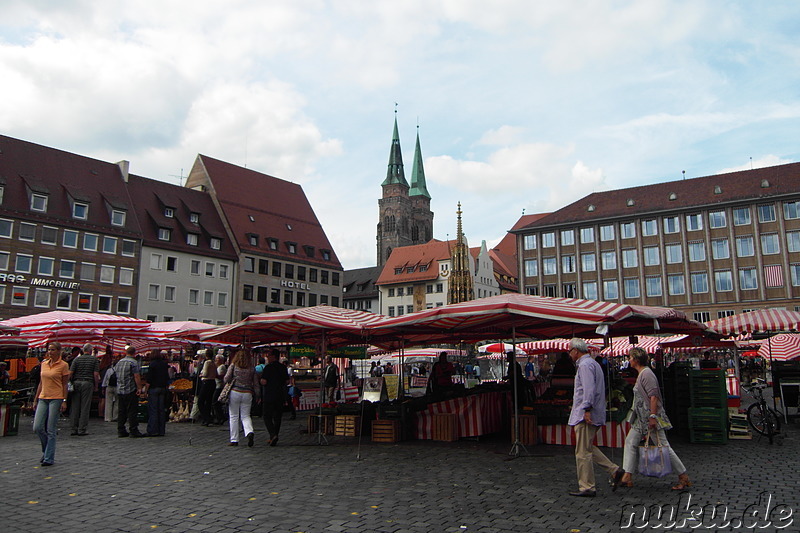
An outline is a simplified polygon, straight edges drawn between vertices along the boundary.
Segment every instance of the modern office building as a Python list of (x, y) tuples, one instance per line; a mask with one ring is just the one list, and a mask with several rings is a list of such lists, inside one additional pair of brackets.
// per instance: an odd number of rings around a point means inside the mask
[(223, 223), (228, 238), (233, 245), (238, 257), (238, 269), (236, 276), (234, 316), (237, 320), (256, 313), (326, 304), (339, 307), (342, 295), (342, 267), (301, 186), (293, 183), (198, 154), (185, 186), (209, 193)]
[(703, 321), (762, 307), (779, 307), (794, 309), (800, 307), (800, 162), (777, 166), (596, 193), (511, 231), (517, 236), (519, 276), (524, 293), (548, 296), (572, 297), (680, 308), (698, 320)]

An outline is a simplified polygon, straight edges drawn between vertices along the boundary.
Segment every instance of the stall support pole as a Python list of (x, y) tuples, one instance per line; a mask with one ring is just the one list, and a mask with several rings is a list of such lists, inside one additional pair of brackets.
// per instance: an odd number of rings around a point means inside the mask
[[(329, 443), (324, 433), (323, 410), (323, 405), (325, 398), (324, 373), (321, 373), (320, 378), (320, 390), (319, 413), (318, 423), (317, 442), (318, 445), (328, 445)], [(327, 345), (325, 332), (323, 332), (321, 344), (322, 365), (324, 369), (324, 361), (327, 354)]]
[(508, 371), (512, 376), (513, 390), (513, 405), (514, 409), (513, 426), (513, 431), (514, 441), (510, 450), (509, 455), (515, 458), (520, 456), (520, 449), (524, 450), (526, 455), (529, 453), (519, 439), (519, 424), (518, 385), (517, 369), (513, 367), (513, 373), (511, 364), (518, 365), (517, 361), (515, 327), (512, 327), (512, 344), (513, 362), (509, 362)]

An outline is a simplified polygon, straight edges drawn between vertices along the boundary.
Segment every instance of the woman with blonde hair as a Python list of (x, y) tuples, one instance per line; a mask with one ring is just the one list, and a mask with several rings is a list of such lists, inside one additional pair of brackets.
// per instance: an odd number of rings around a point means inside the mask
[(632, 473), (636, 470), (639, 444), (643, 438), (648, 438), (651, 432), (657, 441), (669, 450), (669, 456), (673, 472), (678, 474), (678, 482), (671, 490), (682, 490), (692, 485), (689, 479), (686, 468), (669, 444), (665, 431), (672, 428), (664, 408), (663, 401), (656, 376), (649, 366), (649, 356), (643, 349), (636, 347), (630, 350), (629, 355), (630, 367), (636, 370), (638, 374), (634, 388), (634, 399), (631, 416), (631, 428), (626, 438), (624, 451), (623, 464), (624, 474), (617, 485), (623, 487), (632, 487)]
[(60, 342), (51, 342), (47, 349), (47, 359), (42, 362), (41, 367), (40, 381), (34, 396), (33, 406), (35, 411), (33, 429), (40, 439), (42, 448), (41, 466), (52, 466), (54, 462), (55, 451), (56, 447), (57, 424), (60, 413), (64, 411), (67, 405), (63, 402), (66, 398), (69, 379), (69, 365), (62, 358), (62, 348)]
[(228, 398), (230, 438), (229, 446), (238, 446), (240, 434), (240, 423), (243, 428), (249, 447), (254, 445), (254, 433), (252, 421), (250, 414), (253, 400), (259, 398), (260, 390), (257, 374), (249, 353), (242, 349), (235, 353), (224, 378), (225, 384), (233, 382)]

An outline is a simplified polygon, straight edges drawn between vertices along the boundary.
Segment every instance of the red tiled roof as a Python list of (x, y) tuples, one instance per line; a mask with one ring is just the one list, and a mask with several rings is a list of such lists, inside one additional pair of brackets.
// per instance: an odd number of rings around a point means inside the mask
[[(128, 190), (142, 230), (143, 243), (148, 246), (236, 260), (236, 252), (227, 236), (224, 226), (214, 205), (211, 197), (208, 193), (134, 175), (130, 175), (128, 185)], [(173, 231), (169, 242), (158, 239), (159, 228), (168, 228)], [(199, 235), (198, 246), (188, 245), (186, 237), (187, 233), (195, 233)], [(221, 240), (220, 250), (215, 250), (210, 247), (211, 236)], [(174, 217), (166, 217), (164, 213), (167, 207), (174, 209)], [(191, 223), (190, 216), (193, 212), (199, 216), (198, 224)]]
[[(197, 162), (203, 165), (239, 247), (244, 251), (258, 252), (297, 261), (312, 263), (336, 269), (342, 268), (340, 263), (301, 186), (287, 181), (199, 154)], [(251, 246), (248, 239), (249, 234), (259, 235), (259, 246)], [(278, 240), (278, 250), (271, 250), (267, 243), (269, 238)], [(287, 243), (296, 243), (297, 251), (293, 254), (288, 251)], [(313, 258), (307, 255), (305, 246), (313, 247)], [(323, 249), (330, 253), (330, 260), (325, 260), (322, 254)]]
[(538, 213), (540, 214), (522, 215), (511, 229), (495, 247), (494, 249), (509, 256), (516, 257), (517, 253), (516, 236), (513, 231), (520, 228), (525, 227), (534, 222), (549, 215), (551, 213)]
[[(105, 162), (56, 149), (0, 135), (0, 183), (4, 184), (4, 197), (0, 209), (0, 213), (16, 217), (114, 234), (138, 236), (140, 231), (120, 168), (117, 164)], [(48, 194), (47, 212), (43, 213), (31, 211), (27, 188), (35, 192)], [(72, 217), (72, 203), (70, 199), (89, 204), (87, 220), (80, 220)], [(125, 225), (121, 227), (111, 225), (109, 206), (126, 210)]]
[[(648, 185), (591, 194), (537, 221), (529, 223), (526, 227), (537, 227), (599, 219), (639, 216), (643, 214), (742, 201), (750, 201), (798, 192), (800, 180), (800, 162), (782, 165)], [(674, 193), (674, 200), (669, 199)], [(591, 205), (594, 209), (589, 211)]]
[[(456, 240), (442, 241), (434, 239), (424, 244), (400, 247), (393, 249), (375, 285), (383, 285), (410, 282), (434, 280), (438, 278), (439, 272), (438, 261), (451, 259), (451, 249), (455, 244)], [(422, 272), (418, 269), (422, 265), (427, 265), (427, 270)], [(402, 273), (395, 274), (396, 268), (402, 268)], [(413, 272), (408, 272), (408, 267), (414, 267)]]

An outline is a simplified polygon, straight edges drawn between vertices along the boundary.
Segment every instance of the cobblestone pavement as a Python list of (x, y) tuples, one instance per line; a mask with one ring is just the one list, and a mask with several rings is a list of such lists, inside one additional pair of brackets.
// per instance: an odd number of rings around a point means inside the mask
[[(253, 419), (257, 427), (255, 447), (227, 447), (227, 428), (168, 423), (166, 438), (118, 439), (115, 424), (92, 418), (87, 437), (71, 437), (67, 420), (61, 419), (55, 467), (39, 467), (40, 447), (29, 417), (22, 417), (19, 436), (0, 438), (0, 531), (29, 532), (115, 531), (280, 532), (592, 532), (625, 530), (624, 505), (679, 505), (679, 495), (669, 490), (675, 479), (634, 478), (636, 486), (613, 493), (605, 482), (599, 483), (597, 498), (573, 498), (566, 494), (577, 487), (572, 447), (539, 445), (527, 447), (528, 455), (511, 460), (508, 454), (512, 444), (499, 436), (448, 443), (425, 441), (379, 444), (351, 437), (329, 437), (328, 445), (319, 445), (316, 435), (305, 434), (305, 415), (285, 423), (278, 446), (268, 448), (261, 418)], [(769, 445), (766, 440), (731, 441), (726, 445), (698, 445), (672, 437), (674, 447), (686, 465), (695, 484), (680, 503), (719, 504), (739, 519), (746, 510), (753, 519), (737, 528), (735, 520), (726, 528), (709, 528), (707, 519), (696, 531), (753, 530), (750, 525), (763, 526), (769, 518), (753, 514), (762, 491), (772, 495), (771, 509), (780, 503), (800, 511), (798, 475), (799, 432), (797, 423), (789, 425), (783, 445)], [(640, 512), (639, 524), (652, 531), (658, 521)], [(621, 463), (621, 450), (604, 450), (614, 461)], [(791, 524), (783, 531), (800, 531), (800, 515)], [(670, 531), (689, 531), (678, 522)], [(774, 531), (783, 521), (758, 531)], [(605, 479), (598, 469), (598, 481)]]

